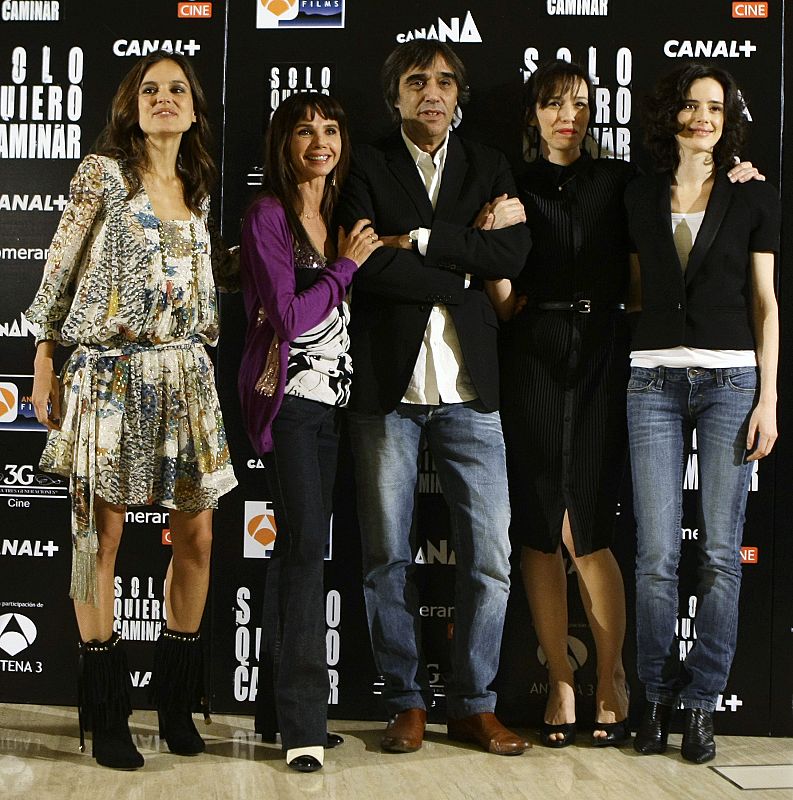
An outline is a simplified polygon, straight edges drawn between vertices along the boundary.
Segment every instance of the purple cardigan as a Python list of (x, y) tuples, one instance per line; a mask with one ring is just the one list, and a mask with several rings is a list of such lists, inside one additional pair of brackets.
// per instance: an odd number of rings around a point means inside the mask
[[(327, 265), (316, 282), (306, 290), (296, 294), (293, 240), (283, 208), (277, 199), (267, 196), (257, 201), (246, 214), (243, 225), (241, 243), (242, 286), (248, 323), (238, 382), (243, 418), (250, 440), (258, 455), (273, 449), (271, 425), (279, 410), (285, 389), (289, 342), (321, 322), (343, 299), (357, 267), (352, 259), (340, 258)], [(274, 335), (280, 339), (278, 381), (274, 396), (270, 397), (256, 391), (255, 386), (263, 371), (268, 351)], [(260, 308), (266, 315), (266, 320), (259, 324)]]

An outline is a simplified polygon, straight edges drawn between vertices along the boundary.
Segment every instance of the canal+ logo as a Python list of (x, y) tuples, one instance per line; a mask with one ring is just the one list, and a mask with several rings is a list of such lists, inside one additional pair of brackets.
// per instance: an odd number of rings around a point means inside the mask
[(15, 421), (18, 415), (19, 399), (17, 384), (6, 382), (0, 382), (0, 423), (10, 423)]

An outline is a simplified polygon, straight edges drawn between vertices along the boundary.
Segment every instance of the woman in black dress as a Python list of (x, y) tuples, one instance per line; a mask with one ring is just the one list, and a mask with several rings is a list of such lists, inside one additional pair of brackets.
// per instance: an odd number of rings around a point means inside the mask
[(624, 388), (628, 378), (628, 330), (624, 313), (628, 295), (628, 238), (622, 197), (636, 169), (626, 161), (591, 158), (582, 147), (590, 119), (594, 91), (588, 75), (580, 66), (557, 60), (543, 64), (527, 83), (527, 124), (539, 141), (539, 157), (526, 169), (521, 194), (534, 244), (525, 268), (513, 284), (505, 280), (491, 286), (491, 297), (501, 318), (512, 322), (504, 330), (502, 357), (502, 416), (506, 440), (514, 540), (522, 545), (521, 569), (537, 635), (548, 662), (549, 695), (540, 738), (549, 747), (564, 747), (575, 739), (575, 695), (573, 669), (568, 659), (567, 583), (562, 544), (572, 558), (597, 650), (596, 724), (592, 744), (599, 746), (618, 744), (629, 738), (625, 677), (621, 655), (625, 626), (624, 590), (621, 573), (610, 548), (627, 449)]

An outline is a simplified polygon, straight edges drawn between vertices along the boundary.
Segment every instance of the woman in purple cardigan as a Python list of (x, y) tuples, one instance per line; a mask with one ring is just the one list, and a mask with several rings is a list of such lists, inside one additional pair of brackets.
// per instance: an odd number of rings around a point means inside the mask
[(278, 528), (274, 552), (267, 571), (262, 632), (257, 730), (272, 741), (279, 730), (288, 765), (299, 771), (315, 771), (323, 765), (323, 747), (341, 743), (341, 737), (327, 734), (327, 701), (329, 690), (325, 648), (324, 558), (331, 515), (338, 442), (336, 410), (348, 402), (352, 373), (347, 330), (349, 315), (345, 295), (356, 270), (381, 243), (367, 220), (359, 220), (346, 238), (340, 228), (338, 244), (328, 229), (342, 181), (349, 168), (350, 148), (344, 112), (335, 100), (323, 94), (297, 94), (284, 101), (273, 115), (265, 145), (265, 193), (247, 212), (242, 229), (241, 262), (248, 326), (239, 380), (243, 417), (254, 448), (264, 457), (268, 487)]

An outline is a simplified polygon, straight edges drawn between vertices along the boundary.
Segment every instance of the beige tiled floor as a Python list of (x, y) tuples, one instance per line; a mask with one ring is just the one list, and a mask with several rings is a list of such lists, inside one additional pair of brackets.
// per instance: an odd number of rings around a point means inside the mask
[[(0, 797), (30, 800), (110, 798), (114, 800), (202, 800), (206, 798), (284, 800), (315, 797), (330, 800), (547, 800), (555, 798), (598, 800), (793, 800), (793, 789), (741, 791), (710, 768), (683, 763), (677, 751), (679, 736), (672, 736), (670, 750), (665, 756), (639, 757), (630, 749), (593, 749), (585, 743), (557, 751), (535, 746), (528, 754), (508, 759), (448, 742), (442, 726), (430, 726), (425, 746), (419, 753), (398, 755), (380, 753), (378, 743), (381, 724), (366, 722), (337, 722), (330, 727), (346, 736), (345, 745), (327, 753), (325, 769), (313, 774), (297, 774), (287, 768), (278, 747), (260, 743), (252, 732), (252, 720), (246, 717), (218, 716), (209, 728), (200, 727), (207, 739), (207, 754), (194, 758), (175, 757), (159, 744), (153, 712), (135, 712), (132, 729), (147, 765), (140, 771), (128, 773), (99, 768), (89, 755), (78, 753), (76, 713), (69, 708), (16, 705), (0, 706)], [(716, 765), (793, 764), (793, 740), (719, 736)]]

